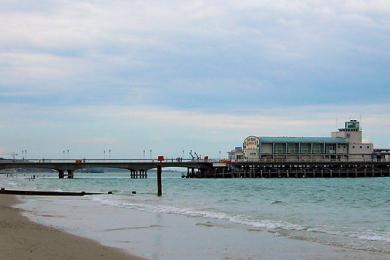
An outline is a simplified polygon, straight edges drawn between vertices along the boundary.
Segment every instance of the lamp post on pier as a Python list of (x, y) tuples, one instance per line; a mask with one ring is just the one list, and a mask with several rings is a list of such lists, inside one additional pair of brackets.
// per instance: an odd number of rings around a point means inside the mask
[(14, 153), (11, 154), (11, 155), (14, 162), (17, 158), (18, 154), (14, 152)]
[(25, 159), (27, 156), (27, 150), (26, 149), (22, 149), (21, 154), (22, 152), (22, 160), (26, 160)]

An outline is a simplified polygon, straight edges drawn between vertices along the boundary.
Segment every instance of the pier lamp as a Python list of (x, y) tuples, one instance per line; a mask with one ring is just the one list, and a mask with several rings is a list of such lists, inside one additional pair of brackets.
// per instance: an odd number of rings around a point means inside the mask
[(27, 156), (26, 157), (27, 150), (26, 149), (22, 149), (21, 154), (22, 152), (22, 159), (24, 160)]

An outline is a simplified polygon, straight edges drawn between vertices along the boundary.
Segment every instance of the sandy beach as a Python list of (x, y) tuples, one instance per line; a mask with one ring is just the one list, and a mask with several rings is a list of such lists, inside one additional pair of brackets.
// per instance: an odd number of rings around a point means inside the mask
[(101, 245), (91, 240), (82, 238), (48, 227), (31, 222), (25, 217), (20, 214), (20, 210), (12, 207), (17, 202), (17, 198), (12, 195), (0, 195), (0, 259), (9, 260), (13, 259), (17, 260), (22, 259), (142, 259), (137, 257), (131, 256), (119, 250)]

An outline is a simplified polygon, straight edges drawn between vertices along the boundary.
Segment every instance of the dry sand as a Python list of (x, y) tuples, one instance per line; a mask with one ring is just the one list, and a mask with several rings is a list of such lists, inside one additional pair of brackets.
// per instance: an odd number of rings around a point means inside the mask
[(4, 260), (13, 259), (17, 260), (24, 259), (37, 259), (41, 260), (50, 259), (94, 259), (142, 259), (137, 257), (131, 256), (117, 249), (103, 246), (91, 240), (82, 238), (48, 227), (31, 222), (25, 217), (21, 215), (19, 210), (11, 207), (17, 202), (17, 198), (13, 195), (0, 195), (0, 259)]

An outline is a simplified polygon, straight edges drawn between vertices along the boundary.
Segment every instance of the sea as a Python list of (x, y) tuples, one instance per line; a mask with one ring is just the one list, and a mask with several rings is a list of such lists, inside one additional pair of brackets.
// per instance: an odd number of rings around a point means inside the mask
[[(287, 247), (300, 248), (304, 242), (314, 246), (313, 255), (319, 252), (315, 247), (328, 247), (390, 255), (390, 178), (296, 178), (270, 179), (262, 178), (250, 179), (192, 179), (182, 178), (182, 173), (176, 169), (163, 169), (163, 197), (157, 197), (156, 172), (150, 171), (147, 179), (129, 179), (129, 172), (75, 173), (75, 179), (60, 179), (53, 173), (19, 173), (10, 175), (0, 174), (0, 188), (30, 190), (69, 191), (101, 192), (106, 194), (76, 197), (20, 196), (22, 203), (17, 206), (24, 210), (24, 214), (34, 221), (55, 227), (65, 231), (96, 240), (105, 245), (120, 248), (134, 254), (153, 259), (220, 259), (256, 259), (268, 249), (272, 249), (278, 241)], [(296, 252), (296, 259), (300, 258), (300, 252)]]

